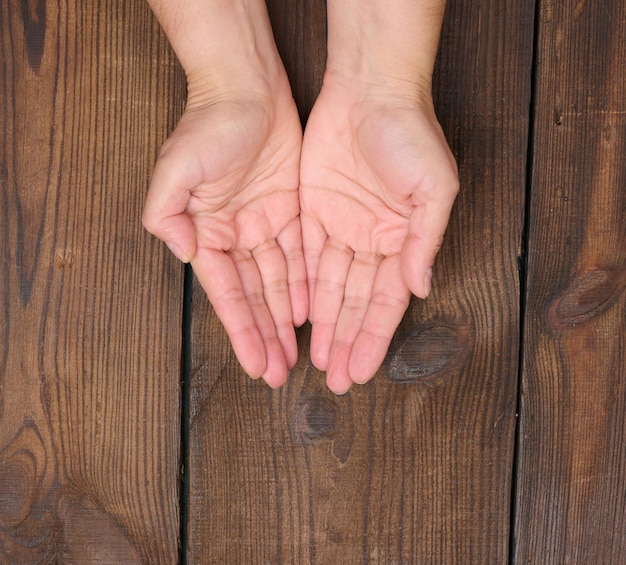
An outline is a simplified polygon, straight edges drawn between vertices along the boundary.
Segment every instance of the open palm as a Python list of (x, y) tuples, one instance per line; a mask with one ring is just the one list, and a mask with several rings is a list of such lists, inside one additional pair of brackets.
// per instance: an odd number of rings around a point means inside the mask
[(197, 277), (229, 335), (235, 352), (243, 367), (252, 377), (262, 376), (272, 386), (281, 386), (298, 357), (294, 326), (304, 323), (308, 310), (305, 267), (303, 259), (298, 195), (298, 173), (302, 136), (297, 111), (289, 93), (270, 101), (257, 99), (219, 100), (203, 105), (189, 105), (175, 130), (164, 145), (155, 168), (143, 215), (146, 228), (167, 243), (180, 259), (190, 261)]
[(304, 251), (308, 274), (312, 324), (311, 357), (317, 368), (327, 371), (328, 386), (336, 393), (346, 392), (353, 382), (363, 383), (370, 379), (383, 361), (393, 334), (409, 304), (411, 292), (421, 297), (429, 295), (433, 261), (440, 247), (458, 187), (456, 165), (431, 106), (424, 107), (412, 101), (358, 97), (351, 90), (325, 84), (308, 121), (304, 137), (300, 176), (300, 194)]

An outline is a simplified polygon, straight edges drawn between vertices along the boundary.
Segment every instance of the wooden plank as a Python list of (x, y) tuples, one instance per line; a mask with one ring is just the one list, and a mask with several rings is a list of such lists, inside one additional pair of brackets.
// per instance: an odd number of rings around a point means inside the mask
[(516, 530), (517, 563), (623, 563), (626, 552), (626, 291), (626, 95), (626, 4), (620, 0), (555, 2), (542, 0), (540, 6), (534, 146), (524, 356)]
[(85, 2), (77, 0), (59, 2), (6, 0), (0, 8), (0, 563), (175, 563), (178, 553), (179, 508), (178, 500), (182, 270), (141, 227), (140, 214), (147, 183), (157, 151), (173, 124), (169, 104), (182, 98), (184, 84), (166, 42), (144, 3), (119, 0)]
[[(508, 559), (511, 484), (514, 442), (519, 324), (518, 259), (522, 234), (534, 2), (479, 0), (468, 10), (466, 1), (450, 0), (435, 81), (438, 112), (460, 166), (462, 189), (436, 270), (433, 295), (426, 302), (414, 301), (396, 337), (385, 365), (371, 383), (338, 398), (327, 392), (323, 375), (308, 362), (308, 326), (299, 333), (301, 357), (286, 386), (274, 392), (242, 375), (225, 335), (197, 283), (193, 290), (190, 400), (188, 561), (194, 563), (505, 563)], [(291, 77), (298, 85), (319, 79), (323, 52), (323, 1), (310, 2), (269, 2), (271, 14), (279, 14), (286, 4), (294, 6), (274, 29)], [(311, 104), (296, 87), (297, 102), (307, 111)]]
[(274, 31), (275, 39), (286, 69), (303, 125), (305, 122), (321, 87), (325, 67), (326, 53), (326, 3), (316, 0), (307, 2), (287, 0), (267, 0), (266, 3)]

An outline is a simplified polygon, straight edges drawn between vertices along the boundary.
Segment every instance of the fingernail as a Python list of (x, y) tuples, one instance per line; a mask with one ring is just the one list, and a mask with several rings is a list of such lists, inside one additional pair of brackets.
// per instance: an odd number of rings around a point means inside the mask
[(170, 250), (178, 259), (184, 263), (188, 263), (189, 259), (176, 244), (170, 242), (166, 242), (166, 244)]
[(425, 299), (426, 297), (427, 299), (431, 292), (432, 288), (432, 277), (433, 271), (432, 267), (429, 267), (426, 272), (425, 275), (424, 283)]

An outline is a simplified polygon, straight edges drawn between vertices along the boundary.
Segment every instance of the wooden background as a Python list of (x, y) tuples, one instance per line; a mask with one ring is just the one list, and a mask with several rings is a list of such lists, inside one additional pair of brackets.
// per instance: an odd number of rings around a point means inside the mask
[[(3, 0), (0, 13), (0, 563), (380, 564), (623, 563), (626, 547), (626, 7), (622, 0), (473, 0), (449, 0), (434, 83), (437, 112), (459, 165), (462, 188), (436, 268), (432, 297), (412, 303), (381, 370), (371, 383), (336, 398), (325, 389), (324, 376), (308, 362), (309, 326), (299, 331), (301, 357), (287, 385), (276, 392), (243, 376), (223, 331), (195, 280), (140, 225), (140, 211), (157, 151), (185, 106), (184, 76), (146, 4), (139, 0)], [(325, 4), (323, 0), (267, 0), (276, 36), (304, 122), (319, 90), (325, 60)]]

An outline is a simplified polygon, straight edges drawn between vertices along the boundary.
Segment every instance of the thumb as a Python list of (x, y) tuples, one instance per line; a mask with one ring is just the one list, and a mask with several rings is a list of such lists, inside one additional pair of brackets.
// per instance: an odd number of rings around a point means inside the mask
[(414, 209), (409, 219), (409, 231), (401, 251), (401, 263), (402, 273), (406, 283), (412, 293), (421, 298), (427, 298), (431, 291), (432, 268), (435, 262), (436, 255), (441, 247), (454, 199), (453, 197), (449, 202), (441, 203), (430, 203), (419, 206)]
[(176, 173), (178, 167), (168, 166), (168, 159), (159, 159), (156, 164), (142, 215), (142, 223), (148, 231), (166, 243), (174, 255), (183, 262), (188, 262), (195, 258), (197, 247), (196, 235), (194, 226), (186, 211), (190, 196), (190, 190), (183, 183), (180, 175)]

